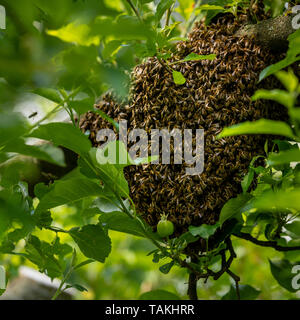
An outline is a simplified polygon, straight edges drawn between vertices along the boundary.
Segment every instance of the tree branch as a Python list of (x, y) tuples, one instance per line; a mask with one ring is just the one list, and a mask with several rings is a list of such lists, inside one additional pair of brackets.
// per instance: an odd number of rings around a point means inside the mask
[(255, 41), (260, 44), (271, 48), (278, 51), (285, 51), (288, 44), (287, 37), (295, 31), (292, 26), (292, 20), (295, 15), (285, 15), (270, 19), (265, 20), (257, 24), (252, 24), (246, 25), (237, 31), (235, 35), (239, 37), (248, 36), (254, 36)]
[(195, 273), (191, 272), (189, 275), (188, 288), (187, 294), (188, 294), (190, 300), (198, 300), (197, 289), (197, 280), (198, 282), (197, 275)]
[(245, 240), (247, 240), (257, 245), (265, 247), (270, 247), (278, 251), (286, 252), (287, 251), (295, 251), (300, 250), (300, 246), (288, 247), (278, 245), (276, 241), (262, 241), (257, 239), (249, 234), (240, 232), (241, 233), (235, 234), (234, 234), (235, 236)]

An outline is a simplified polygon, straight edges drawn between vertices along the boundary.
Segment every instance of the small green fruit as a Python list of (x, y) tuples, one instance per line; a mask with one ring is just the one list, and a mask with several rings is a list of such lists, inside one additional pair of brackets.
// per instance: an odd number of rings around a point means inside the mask
[(162, 214), (161, 220), (158, 222), (157, 227), (157, 231), (160, 237), (164, 238), (169, 236), (173, 234), (174, 232), (174, 224), (170, 221), (167, 220), (167, 216), (163, 215)]

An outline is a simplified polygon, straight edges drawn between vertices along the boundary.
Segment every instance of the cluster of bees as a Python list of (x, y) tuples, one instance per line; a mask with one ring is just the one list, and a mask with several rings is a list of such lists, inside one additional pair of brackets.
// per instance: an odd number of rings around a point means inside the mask
[[(280, 59), (267, 48), (259, 47), (252, 38), (236, 38), (235, 33), (246, 20), (247, 16), (240, 16), (238, 20), (229, 14), (218, 17), (208, 27), (203, 23), (196, 24), (187, 41), (179, 42), (170, 62), (179, 61), (191, 53), (204, 55), (217, 54), (214, 60), (202, 60), (172, 64), (172, 68), (182, 73), (187, 80), (184, 85), (176, 85), (168, 68), (154, 57), (139, 65), (133, 70), (131, 94), (128, 105), (117, 104), (111, 94), (105, 95), (97, 106), (117, 121), (125, 118), (128, 122), (128, 129), (141, 128), (148, 132), (152, 129), (205, 129), (205, 163), (204, 172), (200, 175), (185, 175), (186, 165), (149, 164), (141, 166), (130, 166), (125, 169), (125, 175), (129, 184), (131, 196), (138, 211), (151, 226), (155, 226), (163, 213), (174, 223), (178, 234), (186, 231), (189, 225), (213, 224), (217, 222), (221, 208), (228, 200), (241, 192), (241, 180), (247, 172), (250, 162), (254, 156), (264, 154), (264, 146), (267, 136), (255, 135), (232, 137), (217, 140), (216, 136), (226, 127), (246, 121), (254, 121), (261, 118), (281, 119), (286, 116), (285, 111), (281, 106), (262, 100), (253, 102), (251, 98), (255, 91), (261, 87), (268, 89), (279, 86), (275, 78), (271, 76), (261, 84), (257, 84), (260, 72), (266, 67)], [(112, 127), (99, 116), (89, 112), (81, 121), (81, 130), (90, 130), (90, 138), (94, 146), (100, 146), (95, 137), (99, 129)]]

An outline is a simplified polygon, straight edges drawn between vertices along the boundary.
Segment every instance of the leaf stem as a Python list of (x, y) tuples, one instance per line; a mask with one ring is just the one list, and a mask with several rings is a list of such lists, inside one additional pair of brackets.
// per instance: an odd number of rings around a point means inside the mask
[(132, 9), (139, 20), (142, 21), (142, 19), (138, 11), (133, 4), (131, 0), (126, 0)]

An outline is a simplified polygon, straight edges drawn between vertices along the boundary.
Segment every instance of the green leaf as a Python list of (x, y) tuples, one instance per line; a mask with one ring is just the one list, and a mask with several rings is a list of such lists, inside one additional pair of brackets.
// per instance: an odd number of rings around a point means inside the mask
[(186, 80), (182, 73), (178, 71), (173, 70), (172, 75), (173, 75), (173, 79), (175, 83), (175, 84), (180, 85), (181, 85), (185, 84)]
[(200, 55), (195, 53), (191, 53), (182, 60), (184, 61), (190, 61), (207, 60), (214, 60), (216, 58), (216, 54), (202, 55)]
[(287, 230), (300, 237), (300, 221), (298, 220), (294, 221), (292, 223), (286, 224), (284, 226)]
[(64, 154), (62, 150), (49, 144), (33, 145), (27, 145), (23, 139), (17, 139), (7, 144), (3, 149), (4, 152), (11, 152), (33, 157), (53, 164), (61, 166), (65, 166)]
[(168, 274), (173, 266), (174, 266), (174, 261), (171, 262), (166, 264), (160, 267), (159, 270), (164, 274)]
[(26, 132), (29, 128), (28, 124), (23, 116), (17, 113), (12, 113), (8, 114), (4, 113), (1, 113), (0, 122), (0, 147), (9, 142), (21, 136), (26, 133)]
[(160, 0), (160, 1), (157, 7), (155, 15), (156, 22), (159, 23), (164, 14), (175, 2), (175, 0)]
[(145, 237), (145, 234), (142, 227), (140, 223), (126, 215), (124, 212), (116, 211), (114, 212), (104, 213), (99, 217), (99, 221), (103, 226), (103, 227), (116, 231), (133, 235), (141, 237)]
[(293, 94), (279, 89), (270, 90), (260, 89), (261, 90), (257, 90), (252, 98), (253, 102), (259, 99), (265, 99), (275, 101), (281, 104), (287, 108), (290, 109), (294, 106), (295, 100), (295, 98)]
[(100, 42), (100, 41), (99, 37), (90, 35), (90, 30), (91, 30), (89, 26), (85, 24), (79, 24), (71, 23), (59, 29), (55, 30), (47, 30), (47, 34), (58, 38), (65, 42), (74, 43), (83, 46), (89, 46), (93, 45), (98, 46)]
[(88, 258), (90, 258), (100, 262), (105, 262), (105, 260), (108, 256), (111, 251), (111, 241), (107, 234), (106, 234), (101, 226), (97, 225), (87, 225), (80, 228), (74, 228), (69, 231), (69, 233), (79, 247), (82, 253)]
[(45, 272), (52, 279), (61, 276), (63, 272), (63, 268), (59, 262), (54, 256), (55, 252), (54, 253), (50, 244), (46, 242), (41, 240), (35, 236), (30, 236), (26, 244), (25, 249), (25, 254), (26, 258), (30, 260), (32, 263), (36, 264), (41, 272)]
[(295, 190), (284, 191), (286, 190), (281, 190), (277, 192), (271, 191), (264, 192), (261, 197), (258, 198), (253, 201), (249, 207), (249, 209), (253, 208), (257, 208), (257, 209), (269, 211), (271, 208), (275, 208), (280, 210), (284, 210), (284, 211), (288, 208), (293, 209), (300, 210), (300, 189), (293, 189)]
[(114, 126), (117, 131), (119, 131), (119, 125), (116, 121), (111, 118), (105, 113), (102, 111), (98, 109), (94, 109), (91, 111), (100, 115), (100, 116), (108, 122), (112, 124)]
[(139, 21), (136, 17), (121, 15), (115, 20), (111, 18), (103, 17), (98, 17), (95, 21), (92, 27), (91, 31), (91, 35), (95, 36), (110, 37), (116, 40), (146, 40), (153, 41), (156, 34), (152, 28), (148, 25)]
[(242, 189), (243, 189), (243, 193), (247, 193), (248, 190), (254, 178), (254, 173), (256, 172), (252, 169), (251, 168), (247, 174), (246, 174), (241, 183)]
[(95, 196), (100, 196), (103, 192), (103, 188), (98, 184), (88, 179), (82, 178), (73, 178), (75, 179), (61, 180), (57, 181), (52, 188), (41, 200), (36, 210), (38, 212), (44, 211), (58, 206), (66, 204), (70, 204), (76, 201), (81, 200), (88, 197)]
[(38, 212), (38, 211), (34, 213), (33, 218), (37, 227), (41, 229), (44, 228), (51, 226), (53, 220), (52, 219), (50, 211), (44, 211)]
[(269, 156), (267, 161), (270, 166), (282, 165), (283, 164), (288, 164), (292, 162), (300, 162), (300, 150), (298, 149), (290, 149), (292, 150), (283, 151), (279, 153), (271, 153)]
[(250, 194), (247, 193), (239, 195), (235, 198), (230, 199), (223, 207), (221, 211), (219, 221), (221, 225), (227, 220), (232, 218), (235, 217), (240, 218), (241, 215), (243, 211), (243, 209), (245, 205), (252, 197)]
[(300, 55), (300, 30), (297, 30), (292, 34), (288, 37), (289, 43), (289, 48), (285, 58), (277, 63), (269, 66), (262, 71), (259, 77), (259, 81), (261, 81), (265, 78), (281, 70), (294, 63), (295, 62), (300, 60), (299, 53)]
[[(257, 290), (249, 285), (239, 285), (240, 297), (241, 300), (254, 300), (258, 297), (261, 292), (260, 290)], [(223, 296), (221, 300), (238, 300), (236, 289), (234, 286), (231, 286), (229, 291)]]
[(216, 223), (215, 225), (211, 225), (203, 224), (202, 225), (198, 227), (192, 226), (189, 227), (189, 232), (194, 236), (199, 236), (204, 239), (208, 239), (210, 236), (214, 234), (218, 227), (220, 227), (220, 223)]
[(139, 298), (139, 300), (181, 300), (178, 296), (173, 293), (163, 290), (154, 290), (142, 294)]
[(280, 71), (275, 74), (276, 76), (290, 93), (294, 92), (297, 90), (299, 83), (299, 81), (297, 77), (293, 72), (291, 69), (288, 72), (284, 71)]
[(59, 104), (63, 102), (63, 100), (57, 90), (49, 88), (38, 88), (32, 91), (33, 93), (49, 100)]
[(223, 129), (223, 131), (216, 137), (219, 139), (224, 137), (240, 135), (257, 134), (264, 134), (279, 135), (287, 137), (293, 139), (295, 139), (293, 132), (289, 125), (285, 123), (280, 121), (276, 121), (265, 119), (260, 119), (260, 120), (252, 122), (249, 121), (231, 126), (231, 127)]
[(68, 106), (75, 110), (75, 111), (78, 115), (86, 113), (89, 111), (93, 110), (94, 100), (95, 99), (89, 98), (84, 98), (86, 99), (79, 100), (75, 100), (68, 102)]
[(120, 49), (122, 44), (122, 41), (118, 40), (112, 40), (105, 44), (104, 48), (102, 52), (102, 55), (104, 59), (108, 60), (112, 60)]
[(71, 284), (73, 285), (69, 285), (65, 288), (69, 289), (67, 288), (74, 288), (81, 292), (87, 291), (89, 290), (84, 287), (78, 284)]
[(292, 272), (293, 267), (296, 265), (300, 265), (300, 262), (291, 264), (288, 260), (284, 260), (280, 260), (274, 261), (269, 260), (271, 272), (273, 276), (279, 284), (281, 286), (287, 290), (291, 292), (295, 292), (299, 290), (293, 288), (292, 283), (292, 281), (295, 276)]
[(87, 154), (91, 147), (91, 143), (87, 137), (77, 128), (71, 124), (65, 123), (60, 123), (51, 123), (43, 125), (39, 127), (30, 134), (30, 137), (33, 137), (45, 140), (50, 141), (57, 146), (62, 146), (75, 152), (80, 155)]
[(89, 260), (86, 260), (80, 263), (74, 267), (74, 270), (76, 270), (82, 267), (91, 263), (95, 262), (95, 260), (91, 259), (87, 259)]
[(202, 5), (197, 9), (205, 11), (208, 10), (219, 10), (223, 11), (225, 10), (222, 6), (214, 5), (204, 4)]
[(31, 230), (34, 225), (32, 217), (29, 210), (27, 201), (21, 193), (22, 192), (17, 192), (11, 193), (9, 189), (0, 190), (0, 239), (5, 231), (10, 227), (13, 221), (17, 221), (22, 223), (23, 227), (27, 230)]

